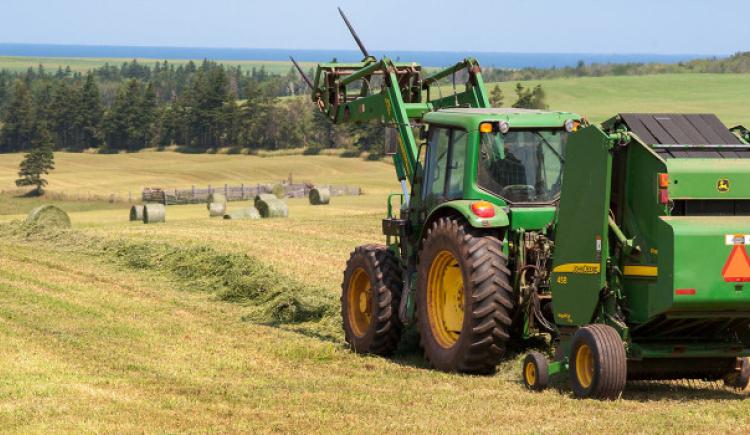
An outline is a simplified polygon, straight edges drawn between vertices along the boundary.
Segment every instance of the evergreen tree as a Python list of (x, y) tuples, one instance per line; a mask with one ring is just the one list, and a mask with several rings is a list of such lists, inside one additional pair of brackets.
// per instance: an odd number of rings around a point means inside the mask
[(504, 99), (504, 96), (502, 90), (499, 85), (495, 85), (491, 92), (489, 98), (491, 107), (502, 107)]
[(544, 110), (548, 108), (545, 102), (546, 95), (541, 85), (538, 85), (532, 89), (526, 88), (520, 83), (517, 83), (515, 90), (517, 96), (517, 100), (512, 107), (517, 108), (533, 109)]
[(70, 149), (74, 147), (75, 140), (74, 127), (76, 123), (77, 102), (75, 93), (69, 84), (67, 80), (60, 80), (54, 90), (49, 107), (49, 112), (50, 118), (49, 127), (55, 141), (57, 149)]
[(78, 93), (78, 100), (77, 111), (75, 121), (75, 126), (81, 141), (75, 145), (77, 149), (82, 149), (99, 146), (101, 139), (101, 124), (103, 116), (103, 111), (99, 89), (95, 81), (94, 75), (89, 72), (86, 77), (86, 80)]
[(105, 116), (105, 134), (108, 147), (115, 150), (122, 150), (135, 151), (143, 148), (149, 144), (152, 131), (152, 125), (154, 117), (153, 104), (148, 102), (143, 87), (139, 81), (132, 79), (121, 86), (110, 109)]
[(35, 189), (30, 193), (37, 196), (43, 194), (48, 181), (42, 177), (48, 174), (54, 167), (53, 141), (44, 121), (39, 121), (34, 124), (32, 135), (31, 148), (30, 152), (26, 155), (20, 164), (18, 174), (20, 178), (15, 181), (17, 187), (30, 186), (35, 186)]
[(35, 116), (31, 94), (27, 84), (22, 80), (17, 80), (12, 97), (2, 119), (3, 128), (0, 137), (0, 151), (5, 152), (25, 151), (30, 149), (33, 130), (35, 120)]

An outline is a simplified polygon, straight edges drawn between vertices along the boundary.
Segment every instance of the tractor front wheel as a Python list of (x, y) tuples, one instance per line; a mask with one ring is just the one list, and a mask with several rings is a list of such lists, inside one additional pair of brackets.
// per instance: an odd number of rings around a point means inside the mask
[(548, 387), (549, 381), (549, 367), (547, 359), (545, 356), (538, 352), (531, 352), (525, 357), (522, 368), (522, 373), (524, 384), (528, 389), (535, 391), (541, 391)]
[(511, 322), (510, 312), (514, 307), (507, 263), (507, 256), (503, 251), (502, 241), (494, 235), (477, 230), (454, 218), (445, 217), (434, 222), (428, 230), (419, 258), (417, 301), (417, 321), (421, 344), (431, 365), (438, 370), (485, 374), (493, 372), (505, 353)]
[(627, 363), (625, 349), (622, 339), (615, 329), (607, 325), (601, 324), (594, 324), (579, 328), (573, 337), (570, 358), (570, 368), (572, 389), (578, 398), (594, 398), (608, 400), (618, 399), (625, 387), (627, 375)]
[(341, 299), (343, 326), (346, 341), (354, 352), (387, 356), (395, 351), (401, 336), (401, 324), (398, 318), (398, 309), (402, 284), (402, 271), (398, 258), (383, 245), (365, 245), (358, 247), (352, 252), (344, 274)]

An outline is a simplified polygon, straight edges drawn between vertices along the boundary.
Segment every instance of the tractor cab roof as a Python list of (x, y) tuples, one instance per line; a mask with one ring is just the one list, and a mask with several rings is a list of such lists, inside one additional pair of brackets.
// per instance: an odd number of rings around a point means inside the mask
[(574, 113), (568, 112), (513, 108), (448, 108), (426, 113), (422, 119), (429, 124), (438, 124), (462, 127), (468, 130), (476, 130), (480, 122), (495, 121), (504, 121), (508, 123), (511, 129), (516, 128), (562, 128), (567, 120), (581, 120), (580, 116)]

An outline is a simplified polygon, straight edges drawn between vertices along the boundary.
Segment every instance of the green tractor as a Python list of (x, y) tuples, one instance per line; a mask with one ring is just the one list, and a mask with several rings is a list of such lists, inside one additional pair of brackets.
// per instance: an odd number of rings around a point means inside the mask
[[(749, 346), (750, 298), (741, 277), (729, 284), (700, 269), (724, 255), (724, 235), (750, 234), (746, 199), (750, 199), (750, 160), (733, 159), (730, 164), (700, 153), (722, 153), (727, 134), (736, 139), (734, 153), (744, 153), (748, 146), (725, 128), (714, 132), (725, 141), (696, 145), (699, 158), (682, 159), (685, 149), (676, 146), (669, 161), (651, 144), (645, 145), (624, 117), (616, 118), (602, 128), (590, 126), (576, 113), (490, 107), (479, 64), (471, 58), (425, 77), (420, 65), (371, 57), (344, 16), (365, 57), (361, 63), (319, 63), (311, 88), (313, 102), (335, 123), (382, 120), (393, 138), (386, 152), (392, 155), (402, 192), (390, 196), (382, 226), (386, 244), (357, 246), (347, 263), (342, 284), (341, 307), (346, 341), (356, 353), (392, 355), (405, 328), (415, 323), (426, 358), (432, 367), (444, 371), (492, 374), (512, 344), (547, 333), (557, 353), (552, 363), (538, 353), (529, 354), (523, 366), (524, 381), (532, 390), (545, 387), (551, 374), (570, 372), (575, 393), (582, 397), (617, 398), (627, 378), (722, 377), (737, 387), (747, 383)], [(731, 193), (703, 192), (700, 182), (718, 175), (734, 186)], [(690, 214), (714, 206), (717, 212), (733, 212), (714, 221)], [(438, 81), (452, 77), (453, 89), (444, 96)], [(669, 217), (673, 212), (686, 214), (683, 220)], [(690, 288), (696, 295), (672, 294)], [(717, 168), (698, 176), (702, 168)], [(731, 206), (717, 203), (731, 198)], [(722, 245), (715, 247), (715, 233)]]

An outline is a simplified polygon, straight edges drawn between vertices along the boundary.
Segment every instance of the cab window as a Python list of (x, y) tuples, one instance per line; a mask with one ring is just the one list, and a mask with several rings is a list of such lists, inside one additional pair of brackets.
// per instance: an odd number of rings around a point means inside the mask
[(463, 130), (444, 127), (431, 127), (426, 160), (426, 173), (423, 194), (429, 208), (445, 200), (461, 198), (463, 194), (463, 188), (467, 140), (467, 133)]

